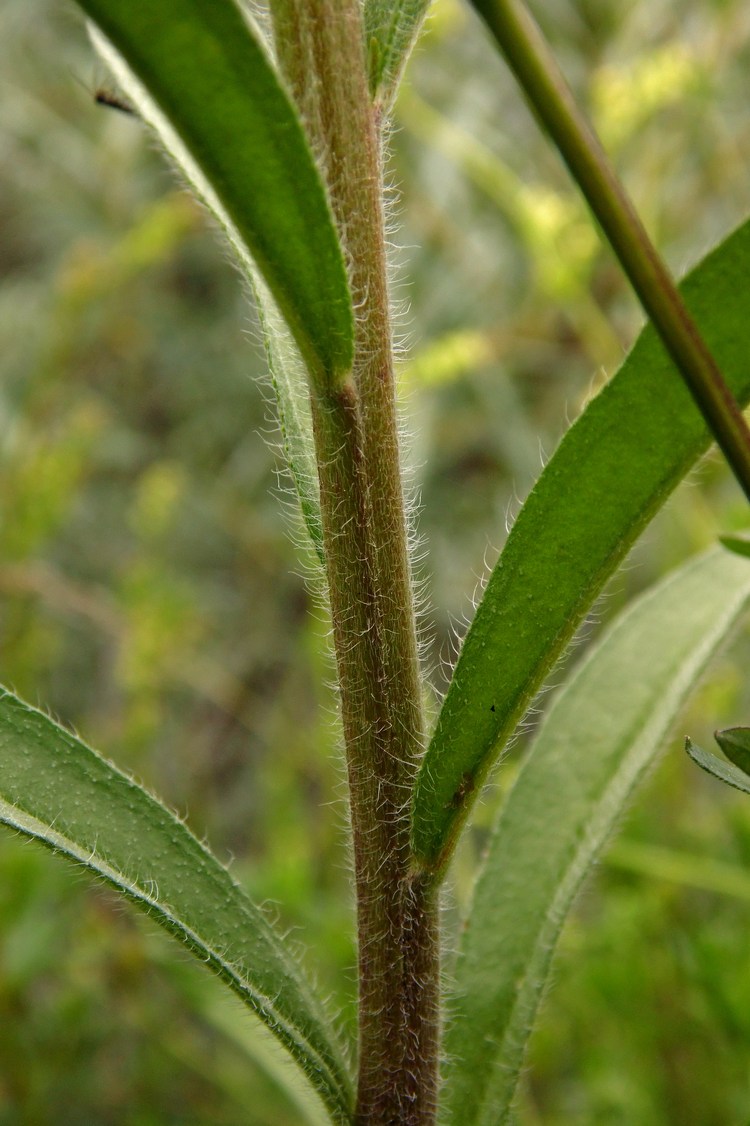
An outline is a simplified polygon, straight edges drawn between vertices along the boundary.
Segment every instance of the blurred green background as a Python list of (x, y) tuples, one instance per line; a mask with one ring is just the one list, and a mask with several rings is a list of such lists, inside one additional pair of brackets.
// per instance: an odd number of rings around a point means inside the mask
[[(135, 120), (94, 104), (93, 91), (106, 80), (72, 4), (5, 0), (0, 19), (0, 680), (55, 714), (178, 809), (288, 932), (347, 1022), (352, 1014), (352, 932), (342, 775), (325, 622), (308, 593), (283, 509), (288, 505), (255, 320), (237, 273), (205, 215), (183, 192)], [(397, 109), (390, 158), (396, 299), (404, 350), (401, 374), (413, 485), (419, 499), (426, 658), (437, 699), (477, 585), (502, 546), (506, 526), (568, 422), (617, 364), (639, 327), (641, 315), (476, 20), (454, 0), (438, 0)], [(564, 934), (519, 1102), (520, 1125), (745, 1126), (750, 1122), (750, 803), (704, 778), (679, 754), (680, 732), (709, 745), (712, 726), (750, 719), (749, 638), (742, 637), (700, 690), (664, 759), (588, 886)], [(253, 1044), (251, 1018), (219, 1005), (220, 987), (155, 929), (55, 859), (5, 833), (0, 839), (0, 1125), (290, 1124), (301, 1120), (275, 1084), (277, 1060)], [(587, 103), (654, 237), (679, 273), (747, 214), (750, 195), (750, 8), (740, 0), (550, 0), (538, 11), (578, 94)], [(714, 457), (678, 492), (603, 600), (587, 636), (641, 588), (748, 517), (738, 488)], [(464, 902), (476, 856), (516, 756), (489, 793), (456, 864), (453, 897)]]

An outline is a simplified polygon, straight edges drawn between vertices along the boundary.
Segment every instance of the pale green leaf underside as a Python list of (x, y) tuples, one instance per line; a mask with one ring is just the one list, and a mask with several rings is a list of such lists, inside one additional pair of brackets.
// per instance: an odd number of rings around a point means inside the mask
[[(710, 443), (702, 418), (651, 327), (646, 328), (620, 370), (571, 427), (520, 512), (469, 631), (418, 778), (415, 796), (413, 837), (416, 854), (429, 866), (444, 863), (481, 783), (601, 589), (661, 504)], [(743, 225), (692, 271), (680, 288), (737, 399), (744, 404), (750, 396), (750, 320), (747, 313), (747, 272), (750, 259), (750, 225)]]
[(252, 256), (289, 325), (302, 354), (319, 384), (336, 384), (350, 370), (353, 351), (353, 313), (343, 257), (325, 192), (299, 119), (256, 32), (236, 0), (79, 0), (81, 6), (149, 95), (204, 178), (236, 234)]
[(393, 99), (401, 76), (430, 4), (430, 0), (365, 0), (364, 13), (366, 42), (368, 54), (370, 90), (374, 100), (387, 107)]
[(92, 31), (95, 45), (122, 87), (139, 107), (139, 112), (157, 134), (164, 147), (198, 195), (212, 211), (222, 226), (240, 262), (254, 297), (269, 367), (269, 374), (275, 398), (282, 450), (299, 504), (300, 514), (318, 561), (324, 563), (318, 481), (314, 453), (309, 401), (309, 389), (304, 362), (298, 347), (263, 277), (218, 197), (168, 121), (113, 47), (100, 33)]
[(617, 821), (632, 790), (652, 762), (685, 697), (750, 600), (750, 562), (714, 550), (693, 561), (638, 599), (610, 628), (555, 699), (500, 815), (475, 892), (469, 918), (460, 943), (446, 1044), (445, 1122), (471, 1126), (499, 1126), (509, 1111), (527, 1038), (544, 986), (554, 945), (576, 891), (596, 854)]
[(685, 749), (692, 760), (705, 771), (724, 783), (745, 793), (750, 794), (750, 777), (734, 764), (704, 750), (695, 744), (688, 737)]
[(281, 439), (281, 447), (298, 503), (301, 518), (318, 563), (324, 567), (325, 563), (318, 479), (315, 458), (311, 416), (303, 363), (298, 350), (280, 315), (270, 292), (256, 273), (251, 280), (261, 326), (275, 402)]
[(350, 1122), (351, 1090), (346, 1063), (317, 1001), (299, 970), (261, 913), (223, 867), (171, 812), (90, 748), (39, 711), (0, 688), (0, 821), (70, 859), (104, 880), (152, 916), (230, 986), (283, 1043), (307, 1075), (337, 1122)]
[(325, 1107), (285, 1053), (280, 1050), (277, 1041), (259, 1024), (238, 1019), (238, 1001), (228, 993), (212, 990), (210, 998), (201, 999), (200, 1015), (249, 1059), (283, 1095), (294, 1118), (295, 1126), (330, 1126), (331, 1120)]

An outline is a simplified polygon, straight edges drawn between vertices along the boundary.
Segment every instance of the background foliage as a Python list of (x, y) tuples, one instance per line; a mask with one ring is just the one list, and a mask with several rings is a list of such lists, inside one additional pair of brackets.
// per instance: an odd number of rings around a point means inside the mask
[[(324, 624), (311, 602), (283, 513), (253, 313), (202, 212), (180, 191), (134, 121), (93, 103), (100, 74), (76, 14), (51, 0), (7, 0), (0, 15), (0, 276), (0, 521), (0, 651), (3, 679), (33, 703), (41, 703), (168, 799), (299, 939), (347, 1016), (352, 1003), (350, 900), (337, 746)], [(402, 370), (414, 480), (421, 497), (426, 631), (436, 693), (477, 584), (503, 541), (505, 526), (560, 434), (598, 380), (614, 369), (640, 323), (633, 301), (476, 21), (452, 0), (439, 0), (397, 110), (392, 155), (398, 298), (409, 351)], [(745, 941), (750, 882), (750, 805), (670, 753), (632, 813), (565, 930), (552, 991), (534, 1040), (520, 1123), (723, 1123), (743, 1120), (749, 1096), (750, 979)], [(215, 986), (147, 926), (54, 861), (7, 835), (0, 840), (0, 1123), (219, 1123), (299, 1121), (273, 1087), (273, 1056), (248, 1067), (243, 1016), (232, 1039), (215, 1001)], [(591, 110), (658, 244), (679, 272), (747, 213), (750, 126), (747, 93), (750, 16), (741, 1), (660, 0), (649, 5), (557, 0), (539, 12), (572, 81)], [(710, 461), (660, 517), (600, 608), (603, 618), (681, 558), (746, 520), (744, 503), (717, 461)], [(748, 720), (747, 639), (741, 639), (695, 702), (682, 727), (706, 745), (711, 726)], [(493, 788), (456, 863), (455, 898), (461, 901), (498, 792)]]

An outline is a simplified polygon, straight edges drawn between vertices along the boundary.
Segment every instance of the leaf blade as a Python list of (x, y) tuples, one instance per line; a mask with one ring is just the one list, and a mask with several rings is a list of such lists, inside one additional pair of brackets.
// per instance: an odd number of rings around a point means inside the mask
[(715, 731), (715, 739), (728, 760), (734, 765), (746, 776), (750, 777), (750, 728), (743, 726), (736, 726)]
[(750, 794), (750, 780), (745, 772), (732, 763), (704, 750), (695, 744), (688, 738), (685, 745), (686, 752), (692, 760), (708, 774), (730, 786), (742, 792)]
[(373, 99), (387, 109), (394, 98), (402, 73), (420, 30), (430, 4), (430, 0), (366, 0), (364, 11), (365, 34), (368, 51), (370, 91)]
[(0, 822), (34, 839), (100, 877), (158, 921), (227, 983), (271, 1030), (307, 1075), (337, 1122), (350, 1122), (351, 1092), (344, 1055), (330, 1033), (320, 1007), (295, 964), (263, 916), (229, 874), (172, 813), (75, 736), (4, 689), (0, 689)]
[[(600, 591), (644, 527), (709, 444), (709, 432), (652, 328), (646, 327), (620, 369), (568, 431), (540, 477), (516, 520), (468, 633), (417, 779), (413, 808), (413, 848), (422, 863), (437, 870), (444, 866), (484, 778)], [(750, 398), (750, 372), (746, 363), (747, 315), (737, 295), (742, 293), (750, 247), (750, 225), (745, 223), (700, 263), (680, 286), (739, 402)]]
[(455, 1016), (447, 1036), (446, 1121), (460, 1121), (467, 1126), (490, 1126), (506, 1120), (523, 1058), (524, 1047), (544, 986), (553, 949), (566, 914), (590, 864), (618, 818), (632, 790), (652, 762), (664, 736), (690, 688), (750, 601), (750, 566), (714, 550), (680, 569), (631, 605), (585, 659), (553, 703), (497, 822), (462, 939), (456, 973), (456, 995), (451, 1006)]
[(306, 532), (316, 563), (325, 568), (325, 561), (319, 488), (309, 403), (306, 387), (303, 361), (270, 293), (257, 272), (252, 272), (251, 281), (264, 342), (269, 374), (274, 396), (281, 441), (281, 448), (290, 480), (297, 498), (299, 519)]
[(220, 202), (220, 210), (254, 259), (286, 319), (304, 357), (319, 381), (339, 382), (350, 369), (353, 351), (353, 315), (343, 256), (324, 189), (297, 114), (273, 68), (257, 33), (234, 0), (159, 0), (80, 0), (80, 6), (123, 60), (161, 112)]

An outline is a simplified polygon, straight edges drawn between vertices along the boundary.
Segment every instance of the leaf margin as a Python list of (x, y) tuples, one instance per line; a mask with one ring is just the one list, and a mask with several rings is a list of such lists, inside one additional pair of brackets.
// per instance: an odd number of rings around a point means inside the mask
[(367, 53), (370, 91), (372, 99), (383, 110), (387, 111), (393, 103), (403, 72), (428, 12), (432, 0), (364, 0), (364, 24)]
[[(569, 428), (522, 507), (485, 590), (465, 640), (417, 777), (412, 806), (412, 845), (416, 860), (439, 877), (445, 870), (458, 837), (486, 777), (595, 600), (642, 531), (685, 474), (710, 445), (709, 431), (651, 325), (646, 326), (618, 371)], [(750, 219), (712, 249), (681, 283), (683, 293), (708, 331), (709, 340), (739, 402), (750, 400), (750, 376), (741, 343), (748, 319), (737, 301), (750, 257)], [(518, 638), (535, 648), (525, 662), (518, 661)], [(504, 666), (505, 683), (499, 686), (495, 669)], [(510, 687), (507, 667), (515, 660), (514, 683)], [(563, 579), (569, 600), (559, 602)], [(646, 489), (642, 482), (646, 468), (652, 477)], [(594, 529), (594, 543), (587, 541), (588, 528)]]
[[(188, 949), (239, 996), (284, 1047), (321, 1098), (335, 1122), (347, 1126), (352, 1120), (353, 1099), (347, 1058), (301, 970), (263, 915), (228, 871), (174, 813), (132, 779), (59, 724), (0, 685), (0, 822), (86, 870), (137, 906)], [(200, 876), (202, 889), (223, 901), (224, 929), (241, 935), (236, 950), (225, 939), (209, 938), (189, 918), (182, 886), (171, 881), (171, 902), (160, 888), (168, 885), (154, 858), (139, 854), (150, 822), (174, 847), (173, 863), (178, 871), (180, 849), (196, 866), (187, 876)], [(122, 832), (124, 812), (140, 820), (141, 832), (126, 861), (105, 852), (116, 849), (112, 832), (116, 824), (111, 803), (101, 815), (95, 831), (91, 811), (101, 802), (103, 789), (115, 794)], [(34, 742), (47, 740), (54, 749), (47, 764), (47, 797), (43, 793), (43, 772), (20, 763), (23, 756), (30, 760)], [(82, 796), (89, 800), (79, 841), (65, 822), (76, 819)], [(250, 930), (257, 941), (258, 967), (254, 971), (238, 945), (249, 942)], [(263, 979), (270, 967), (279, 977), (273, 991)], [(15, 775), (7, 764), (13, 756)], [(76, 771), (84, 781), (76, 787)], [(129, 862), (137, 872), (125, 872)], [(24, 786), (24, 770), (30, 783)], [(143, 875), (151, 864), (151, 875)]]
[[(446, 1123), (460, 1105), (462, 1126), (492, 1126), (507, 1121), (527, 1039), (542, 995), (556, 944), (568, 911), (597, 853), (608, 839), (627, 799), (660, 750), (676, 714), (713, 657), (750, 606), (750, 567), (727, 566), (727, 555), (713, 549), (693, 559), (639, 596), (609, 627), (556, 696), (497, 818), (464, 922), (455, 972), (454, 1021), (446, 1036), (446, 1053), (450, 1063), (443, 1089), (452, 1102), (443, 1107)], [(690, 653), (662, 628), (663, 650), (672, 649), (670, 684), (640, 675), (638, 710), (627, 730), (622, 725), (630, 700), (614, 724), (621, 733), (607, 756), (591, 737), (585, 744), (585, 759), (573, 761), (576, 721), (581, 722), (576, 697), (600, 689), (593, 718), (599, 724), (612, 715), (612, 695), (621, 692), (626, 678), (617, 674), (617, 662), (632, 666), (634, 653), (654, 654), (647, 646), (634, 644), (634, 634), (661, 629), (666, 599), (674, 622), (684, 618), (685, 591), (695, 595), (714, 583), (709, 599), (717, 612), (713, 619), (702, 605), (699, 622), (694, 615), (686, 628), (693, 634)], [(550, 893), (548, 910), (532, 912), (531, 896), (540, 868), (531, 871), (518, 841), (519, 827), (524, 828), (539, 866), (548, 873), (550, 856), (557, 856), (561, 878), (543, 890)], [(500, 1032), (490, 1031), (487, 1011), (494, 990), (507, 1017)], [(499, 905), (504, 895), (503, 911), (515, 920), (516, 932), (505, 940)], [(542, 825), (554, 816), (558, 798), (562, 804), (554, 834), (545, 836)], [(461, 1020), (475, 1043), (476, 1052), (467, 1059), (466, 1039), (461, 1043)], [(464, 998), (478, 999), (479, 1011), (461, 1009), (462, 985)], [(608, 673), (615, 688), (601, 697), (601, 678)], [(484, 1095), (472, 1101), (478, 1090), (477, 1075), (484, 1076)], [(494, 1064), (490, 1060), (492, 1042), (500, 1043)], [(606, 809), (599, 792), (612, 799)], [(483, 910), (491, 921), (477, 923)], [(615, 673), (606, 669), (614, 654)], [(579, 791), (577, 810), (571, 788)], [(643, 697), (652, 701), (649, 712), (643, 704)], [(596, 811), (593, 819), (585, 814), (586, 807)], [(488, 967), (483, 978), (476, 963)]]
[[(238, 243), (257, 265), (281, 311), (321, 393), (339, 386), (350, 372), (354, 346), (354, 317), (344, 257), (328, 198), (299, 115), (271, 62), (267, 49), (249, 14), (236, 0), (161, 0), (158, 6), (147, 0), (76, 0), (98, 33), (96, 44), (109, 44), (106, 59), (141, 116), (153, 127), (156, 123), (155, 107), (191, 160), (176, 160), (183, 171), (189, 162), (202, 172), (198, 193), (220, 219), (236, 249)], [(232, 132), (230, 105), (244, 128)], [(155, 128), (163, 142), (166, 130)], [(174, 157), (176, 145), (165, 145)], [(271, 213), (273, 231), (266, 230)]]

